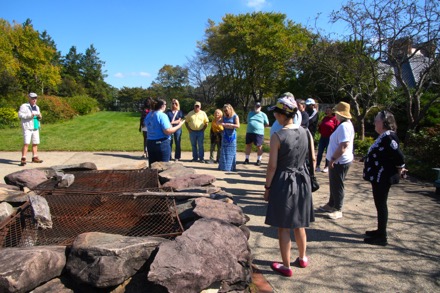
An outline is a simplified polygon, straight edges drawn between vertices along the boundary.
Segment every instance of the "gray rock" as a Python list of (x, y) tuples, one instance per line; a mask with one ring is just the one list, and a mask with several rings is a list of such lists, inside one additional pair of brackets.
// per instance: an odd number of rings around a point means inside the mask
[(64, 174), (61, 178), (57, 185), (57, 187), (63, 188), (67, 188), (68, 187), (75, 182), (74, 181), (75, 178), (73, 174)]
[(44, 182), (50, 178), (44, 170), (36, 169), (27, 169), (23, 170), (9, 174), (4, 177), (4, 180), (7, 184), (12, 185), (19, 186), (20, 188), (27, 187), (30, 189), (34, 189), (38, 185)]
[(189, 187), (204, 186), (208, 185), (214, 182), (215, 182), (216, 178), (214, 176), (206, 174), (189, 174), (173, 179), (172, 179), (164, 184), (163, 183), (163, 187), (170, 187), (174, 189), (180, 189)]
[(29, 198), (30, 204), (32, 208), (34, 216), (34, 220), (36, 221), (36, 227), (42, 229), (51, 229), (53, 224), (52, 221), (50, 210), (50, 208), (47, 201), (44, 197), (37, 195), (32, 192), (30, 193), (29, 194)]
[(164, 171), (170, 168), (175, 164), (180, 165), (184, 166), (180, 163), (166, 162), (155, 162), (149, 167), (152, 169), (156, 169), (159, 173)]
[(168, 169), (163, 171), (164, 172), (159, 173), (159, 180), (161, 184), (163, 184), (171, 180), (172, 179), (184, 176), (190, 174), (194, 174), (195, 170), (192, 168), (187, 168), (182, 165), (183, 164), (178, 163), (176, 164), (172, 164)]
[(143, 266), (150, 257), (152, 253), (160, 243), (170, 241), (156, 237), (129, 237), (118, 235), (94, 232), (80, 234), (74, 241), (67, 263), (66, 268), (74, 278), (95, 287), (102, 288), (119, 285), (132, 276)]
[(67, 171), (82, 171), (93, 170), (97, 170), (97, 167), (95, 163), (89, 162), (82, 162), (84, 163), (65, 165), (57, 165), (50, 167), (53, 169), (57, 171), (62, 171), (65, 173), (67, 173)]
[(13, 214), (15, 210), (14, 209), (10, 204), (6, 202), (2, 202), (1, 204), (0, 202), (0, 222), (8, 218)]
[(65, 293), (71, 293), (75, 292), (73, 290), (66, 287), (59, 278), (55, 278), (31, 291), (30, 293), (44, 293), (48, 292)]
[(0, 292), (26, 292), (33, 289), (39, 285), (52, 279), (60, 276), (66, 263), (65, 250), (65, 246), (39, 246), (41, 247), (23, 248), (8, 248), (0, 249)]
[(200, 292), (216, 282), (222, 281), (227, 284), (236, 284), (243, 283), (243, 288), (250, 283), (250, 274), (251, 253), (245, 236), (240, 228), (222, 221), (207, 219), (200, 219), (193, 224), (191, 228), (173, 241), (161, 244), (148, 274), (148, 280), (167, 288), (170, 293)]
[(204, 198), (197, 198), (195, 201), (196, 206), (193, 212), (203, 218), (213, 219), (217, 219), (239, 226), (245, 224), (248, 220), (242, 210), (239, 206), (233, 204), (215, 200)]
[(183, 222), (187, 222), (189, 220), (193, 220), (198, 216), (193, 212), (195, 204), (194, 203), (194, 199), (190, 199), (182, 203), (180, 203), (176, 205), (177, 213), (179, 215), (179, 219)]

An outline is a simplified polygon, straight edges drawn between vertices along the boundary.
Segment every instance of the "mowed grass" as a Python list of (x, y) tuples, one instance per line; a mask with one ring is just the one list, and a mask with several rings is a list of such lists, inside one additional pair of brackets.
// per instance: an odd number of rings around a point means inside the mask
[[(143, 147), (143, 138), (142, 133), (138, 131), (140, 118), (139, 113), (119, 112), (106, 112), (105, 111), (84, 116), (80, 116), (68, 121), (61, 123), (44, 125), (44, 120), (40, 134), (41, 142), (39, 146), (39, 151), (126, 151), (128, 152), (137, 151), (141, 152)], [(0, 129), (0, 151), (19, 151), (23, 143), (22, 132), (21, 128), (15, 128), (13, 129)], [(237, 152), (244, 152), (245, 148), (245, 144), (246, 124), (242, 122), (241, 126), (238, 130), (237, 143)], [(183, 125), (182, 144), (182, 151), (191, 151), (191, 147), (188, 132)], [(209, 151), (210, 144), (209, 133), (210, 124), (208, 128), (205, 132), (205, 151)], [(266, 128), (265, 139), (269, 140), (269, 128)], [(265, 145), (265, 151), (268, 151), (268, 145)]]

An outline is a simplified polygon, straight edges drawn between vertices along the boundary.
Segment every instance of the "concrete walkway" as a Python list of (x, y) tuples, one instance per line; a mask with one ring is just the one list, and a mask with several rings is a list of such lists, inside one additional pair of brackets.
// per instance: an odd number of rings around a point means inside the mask
[[(224, 172), (216, 170), (217, 165), (190, 163), (191, 153), (183, 153), (182, 163), (186, 166), (195, 168), (197, 173), (214, 175), (218, 180), (214, 184), (235, 195), (235, 201), (251, 219), (247, 224), (252, 232), (250, 242), (255, 264), (272, 287), (274, 292), (440, 292), (440, 198), (435, 195), (435, 189), (432, 185), (407, 179), (400, 184), (392, 187), (389, 198), (389, 245), (385, 247), (367, 245), (363, 243), (363, 234), (365, 230), (375, 229), (376, 223), (376, 213), (369, 183), (361, 179), (362, 163), (354, 162), (346, 180), (346, 192), (343, 218), (335, 221), (317, 215), (316, 220), (307, 231), (308, 239), (308, 254), (311, 260), (309, 267), (302, 269), (294, 263), (294, 274), (292, 278), (283, 277), (272, 271), (270, 267), (271, 262), (280, 260), (276, 229), (264, 224), (266, 205), (263, 199), (267, 154), (264, 155), (262, 166), (237, 164), (237, 172)], [(44, 167), (85, 162), (94, 162), (99, 169), (108, 169), (123, 165), (141, 166), (144, 160), (140, 158), (141, 153), (109, 152), (40, 152), (39, 157), (45, 161), (41, 164), (28, 163), (26, 167), (19, 167), (20, 152), (0, 152), (0, 177), (2, 182), (5, 175), (26, 168)], [(321, 188), (314, 195), (314, 203), (316, 207), (326, 203), (328, 195), (328, 179), (326, 173), (318, 173), (318, 178)], [(293, 242), (292, 253), (292, 262), (296, 259), (297, 251)], [(241, 163), (244, 159), (244, 153), (239, 153), (236, 160)], [(256, 162), (256, 155), (252, 152), (251, 162)]]

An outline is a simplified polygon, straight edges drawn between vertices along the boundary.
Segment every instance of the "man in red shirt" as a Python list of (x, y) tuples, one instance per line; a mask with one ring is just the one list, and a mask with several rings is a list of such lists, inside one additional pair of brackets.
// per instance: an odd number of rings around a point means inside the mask
[(318, 130), (320, 134), (320, 138), (318, 148), (317, 161), (316, 168), (316, 172), (328, 172), (328, 162), (326, 159), (324, 169), (320, 170), (320, 165), (324, 151), (328, 149), (327, 148), (329, 143), (329, 139), (331, 135), (339, 124), (339, 122), (334, 115), (331, 107), (327, 107), (325, 110), (326, 115), (318, 125)]

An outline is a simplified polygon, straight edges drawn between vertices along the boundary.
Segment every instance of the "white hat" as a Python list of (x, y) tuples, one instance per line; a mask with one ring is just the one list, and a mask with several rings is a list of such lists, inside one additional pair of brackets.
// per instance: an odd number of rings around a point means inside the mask
[(305, 102), (306, 105), (314, 105), (315, 103), (314, 99), (310, 98), (308, 98)]
[(29, 92), (29, 97), (32, 98), (37, 98), (38, 97), (36, 93), (31, 92), (30, 94)]

